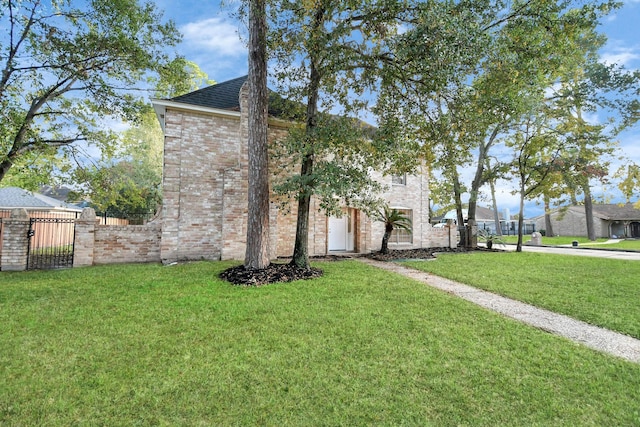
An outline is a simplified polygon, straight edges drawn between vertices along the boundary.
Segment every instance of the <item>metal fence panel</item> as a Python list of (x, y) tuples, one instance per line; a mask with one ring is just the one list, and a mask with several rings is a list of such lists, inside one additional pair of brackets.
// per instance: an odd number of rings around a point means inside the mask
[(75, 229), (75, 218), (34, 217), (30, 219), (29, 239), (27, 265), (27, 269), (31, 270), (36, 269), (43, 269), (64, 268), (73, 266), (73, 256)]

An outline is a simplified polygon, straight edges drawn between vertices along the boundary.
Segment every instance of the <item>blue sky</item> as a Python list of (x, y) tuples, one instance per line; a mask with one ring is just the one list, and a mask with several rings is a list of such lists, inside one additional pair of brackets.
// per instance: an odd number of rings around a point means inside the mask
[[(177, 50), (188, 59), (198, 64), (213, 80), (220, 82), (247, 74), (247, 53), (244, 41), (239, 37), (246, 33), (246, 27), (229, 16), (236, 9), (237, 0), (225, 0), (222, 7), (219, 2), (157, 0), (156, 4), (165, 12), (165, 17), (174, 21), (183, 34), (183, 41)], [(608, 36), (608, 42), (601, 52), (602, 61), (619, 63), (632, 70), (640, 69), (640, 0), (625, 0), (623, 7), (606, 18), (599, 29)], [(640, 124), (626, 131), (618, 137), (621, 154), (640, 164)], [(500, 182), (497, 189), (499, 209), (509, 208), (513, 214), (517, 212), (518, 202), (517, 196), (511, 194), (512, 188), (508, 182)], [(620, 201), (619, 194), (615, 186), (594, 188), (594, 195), (611, 198), (615, 201)], [(531, 217), (542, 213), (542, 207), (532, 202), (527, 204), (525, 216)]]

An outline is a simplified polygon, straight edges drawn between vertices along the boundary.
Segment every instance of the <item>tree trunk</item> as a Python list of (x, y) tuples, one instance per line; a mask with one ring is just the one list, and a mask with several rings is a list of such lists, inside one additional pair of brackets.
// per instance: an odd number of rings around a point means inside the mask
[(385, 229), (385, 232), (383, 236), (381, 250), (379, 251), (383, 254), (388, 254), (389, 250), (388, 249), (388, 242), (390, 238), (392, 231), (393, 230), (389, 230)]
[(571, 205), (573, 206), (577, 206), (578, 204), (577, 196), (575, 191), (572, 190), (570, 194)]
[[(475, 175), (471, 185), (471, 189), (469, 193), (468, 212), (467, 221), (471, 223), (472, 219), (475, 223), (476, 218), (477, 200), (480, 188), (483, 182), (482, 177), (484, 168), (486, 153), (484, 144), (480, 144), (478, 158), (478, 162)], [(471, 239), (471, 233), (467, 233), (467, 238), (465, 242), (465, 247), (469, 248), (473, 248), (477, 247), (477, 239)]]
[(499, 214), (497, 206), (497, 201), (495, 195), (495, 180), (493, 177), (489, 181), (492, 201), (492, 205), (494, 213), (495, 234), (498, 236), (502, 236), (502, 232), (499, 218)]
[(587, 236), (589, 240), (594, 241), (596, 240), (594, 225), (593, 212), (593, 205), (590, 190), (589, 184), (587, 183), (583, 186), (584, 196), (585, 215), (587, 230)]
[(464, 221), (464, 215), (462, 210), (461, 193), (459, 178), (456, 170), (453, 175), (453, 184), (455, 204), (456, 205), (457, 225), (459, 231), (460, 229), (460, 240), (459, 245), (463, 247), (466, 245), (467, 240), (465, 231), (466, 229)]
[[(297, 217), (295, 242), (293, 256), (291, 263), (299, 268), (310, 269), (309, 255), (308, 250), (308, 240), (309, 218), (311, 194), (307, 191), (299, 195)], [(308, 156), (304, 159), (301, 171), (301, 176), (310, 176), (313, 171), (313, 161), (312, 157)]]
[(11, 168), (13, 164), (12, 160), (7, 159), (1, 162), (0, 163), (0, 182), (2, 181), (8, 172)]
[(550, 200), (549, 196), (545, 195), (543, 196), (544, 200), (545, 220), (545, 232), (546, 236), (553, 237), (554, 235), (551, 219), (550, 206)]
[(524, 205), (525, 191), (524, 184), (521, 184), (520, 189), (519, 217), (518, 218), (518, 235), (516, 252), (522, 252), (523, 229), (524, 217)]
[[(312, 57), (310, 61), (310, 76), (307, 99), (306, 120), (306, 127), (305, 131), (307, 138), (307, 143), (312, 145), (306, 147), (306, 152), (303, 158), (301, 170), (301, 176), (303, 184), (306, 188), (301, 189), (298, 198), (298, 207), (295, 243), (293, 257), (291, 263), (301, 268), (310, 269), (308, 246), (309, 218), (311, 196), (313, 183), (312, 180), (314, 161), (313, 139), (317, 121), (319, 95), (319, 91), (321, 80), (321, 76), (316, 64), (315, 58)], [(319, 7), (316, 12), (312, 31), (315, 31), (322, 26), (324, 19), (324, 8)]]
[[(476, 216), (477, 200), (480, 188), (484, 182), (483, 179), (484, 166), (487, 158), (488, 152), (490, 148), (500, 132), (500, 127), (496, 126), (489, 137), (486, 143), (482, 142), (479, 145), (477, 167), (470, 191), (468, 211), (468, 220), (476, 221)], [(477, 238), (472, 236), (466, 244), (467, 248), (473, 248), (477, 247)]]
[(266, 17), (265, 0), (250, 0), (249, 5), (249, 64), (248, 83), (249, 87), (248, 118), (248, 210), (247, 241), (244, 268), (251, 269), (264, 269), (270, 264), (269, 249), (269, 181), (268, 156), (268, 104), (267, 81), (266, 38)]

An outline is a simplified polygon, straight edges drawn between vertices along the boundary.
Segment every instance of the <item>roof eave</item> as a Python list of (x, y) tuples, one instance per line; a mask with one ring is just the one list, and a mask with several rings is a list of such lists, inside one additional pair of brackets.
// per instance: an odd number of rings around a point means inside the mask
[(152, 99), (153, 106), (160, 121), (164, 132), (164, 118), (167, 108), (209, 114), (224, 117), (230, 117), (239, 118), (242, 114), (238, 111), (227, 110), (203, 106), (190, 104), (168, 100), (156, 99)]
[[(239, 119), (241, 116), (241, 112), (232, 110), (228, 110), (183, 103), (169, 100), (159, 99), (152, 99), (151, 101), (164, 134), (165, 130), (165, 117), (167, 108), (171, 109), (208, 114), (220, 117), (233, 118)], [(269, 124), (285, 128), (291, 126), (292, 122), (271, 116), (268, 118)]]

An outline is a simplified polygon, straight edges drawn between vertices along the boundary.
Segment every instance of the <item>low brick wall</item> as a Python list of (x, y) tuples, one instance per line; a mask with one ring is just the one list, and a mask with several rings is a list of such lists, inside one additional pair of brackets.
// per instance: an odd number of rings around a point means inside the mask
[(426, 236), (425, 240), (427, 243), (426, 247), (443, 247), (456, 248), (458, 240), (458, 233), (456, 225), (452, 224), (453, 225), (440, 228), (435, 228), (431, 226), (427, 226), (426, 231)]
[(104, 225), (98, 225), (93, 209), (85, 209), (80, 217), (76, 222), (75, 245), (74, 250), (74, 267), (104, 264), (160, 262), (160, 243), (162, 227), (160, 222), (154, 222), (144, 225), (128, 225), (124, 226)]
[(111, 226), (105, 225), (96, 226), (94, 236), (95, 236), (93, 264), (135, 263), (160, 262), (160, 250), (161, 224), (152, 223), (145, 225)]

